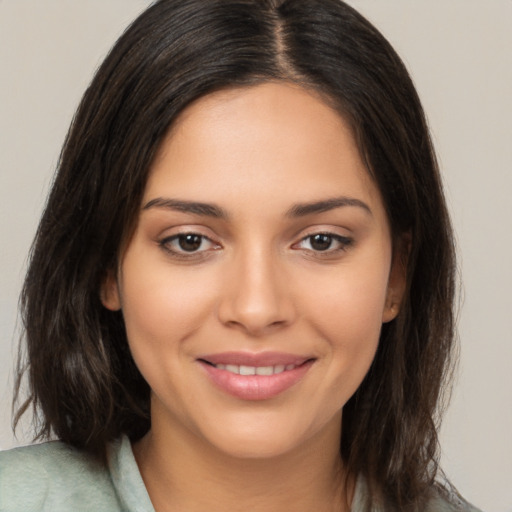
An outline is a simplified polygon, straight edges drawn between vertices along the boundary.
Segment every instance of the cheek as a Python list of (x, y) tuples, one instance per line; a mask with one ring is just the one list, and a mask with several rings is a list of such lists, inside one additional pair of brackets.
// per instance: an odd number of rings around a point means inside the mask
[(308, 299), (304, 309), (311, 311), (312, 320), (317, 321), (319, 328), (324, 327), (334, 338), (339, 336), (348, 340), (364, 342), (368, 337), (373, 337), (380, 332), (383, 312), (386, 300), (389, 269), (386, 260), (380, 260), (374, 265), (363, 265), (342, 267), (336, 273), (326, 276), (323, 283), (319, 282), (314, 293), (302, 294)]
[(139, 262), (145, 260), (144, 255), (133, 253), (124, 260), (121, 290), (122, 307), (129, 343), (133, 351), (138, 351), (140, 346), (172, 350), (198, 328), (210, 311), (213, 298), (208, 292), (216, 287), (208, 285), (209, 276), (196, 269), (194, 270), (163, 264), (159, 256), (156, 261), (140, 265)]
[(362, 287), (358, 287), (354, 294), (347, 290), (334, 295), (330, 302), (327, 295), (323, 304), (317, 302), (316, 319), (315, 326), (321, 337), (325, 342), (325, 349), (330, 353), (334, 363), (333, 368), (343, 374), (343, 380), (350, 376), (361, 382), (373, 359), (378, 345), (382, 323), (382, 312), (384, 301), (384, 297), (371, 288), (366, 290)]
[(194, 334), (205, 322), (212, 309), (212, 298), (207, 291), (216, 287), (207, 286), (209, 277), (199, 270), (192, 271), (189, 269), (168, 265), (162, 257), (144, 257), (145, 253), (138, 253), (135, 248), (124, 260), (120, 291), (123, 313), (130, 350), (135, 363), (154, 393), (159, 397), (163, 391), (168, 403), (173, 403), (177, 410), (184, 409), (187, 401), (193, 400), (192, 391), (179, 384), (185, 382), (186, 370), (191, 358), (189, 351)]
[(385, 305), (389, 270), (386, 259), (375, 265), (349, 266), (342, 268), (319, 288), (317, 293), (310, 294), (303, 309), (310, 312), (309, 320), (318, 337), (322, 340), (325, 359), (329, 363), (324, 370), (329, 377), (325, 381), (330, 387), (326, 393), (331, 397), (336, 406), (343, 405), (357, 389), (364, 378), (373, 360), (378, 346), (382, 323), (383, 310)]

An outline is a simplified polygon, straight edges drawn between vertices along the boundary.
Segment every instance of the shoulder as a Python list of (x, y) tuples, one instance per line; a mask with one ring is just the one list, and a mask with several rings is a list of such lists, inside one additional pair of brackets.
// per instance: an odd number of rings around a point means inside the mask
[(20, 511), (29, 512), (49, 511), (56, 512), (73, 510), (77, 512), (83, 510), (118, 510), (118, 502), (107, 468), (88, 455), (61, 442), (50, 442), (42, 444), (0, 452), (0, 512)]
[(481, 510), (475, 507), (462, 498), (456, 489), (450, 483), (437, 483), (434, 488), (433, 496), (426, 505), (425, 512), (481, 512)]
[[(436, 481), (429, 491), (429, 496), (420, 504), (413, 509), (423, 512), (483, 512), (463, 499), (458, 492), (450, 483), (447, 479), (443, 479), (443, 481)], [(365, 478), (361, 474), (357, 480), (353, 502), (352, 503), (351, 512), (393, 512), (398, 509), (391, 505), (385, 505), (373, 502), (370, 496)]]

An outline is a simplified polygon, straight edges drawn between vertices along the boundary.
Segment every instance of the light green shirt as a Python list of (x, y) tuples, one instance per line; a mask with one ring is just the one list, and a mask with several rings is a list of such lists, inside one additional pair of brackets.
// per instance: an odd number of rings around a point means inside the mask
[[(88, 455), (60, 442), (52, 442), (0, 452), (0, 512), (155, 512), (134, 458), (129, 438), (124, 437), (108, 446), (108, 463), (106, 467), (92, 460)], [(453, 496), (446, 499), (439, 498), (431, 501), (426, 512), (451, 512), (455, 511), (478, 512), (476, 509)], [(351, 512), (362, 512), (366, 510), (366, 487), (361, 477), (357, 484)]]
[(129, 440), (124, 437), (108, 447), (108, 463), (107, 468), (91, 459), (88, 455), (60, 442), (51, 442), (38, 445), (19, 448), (0, 453), (0, 512), (7, 512), (129, 512), (155, 512), (152, 505), (135, 461)]

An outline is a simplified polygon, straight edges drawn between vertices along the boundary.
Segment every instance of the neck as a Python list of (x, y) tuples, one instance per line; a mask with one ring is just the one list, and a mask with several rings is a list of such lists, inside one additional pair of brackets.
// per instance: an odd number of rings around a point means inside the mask
[[(161, 425), (153, 424), (152, 430), (134, 446), (134, 453), (144, 481), (156, 512), (196, 512), (207, 510), (211, 512), (241, 511), (264, 512), (281, 512), (288, 509), (297, 512), (333, 512), (348, 511), (354, 482), (347, 479), (339, 455), (340, 428), (336, 427), (315, 436), (292, 452), (269, 458), (240, 458), (224, 453), (189, 431), (172, 431), (172, 435)], [(332, 425), (341, 425), (340, 419)]]

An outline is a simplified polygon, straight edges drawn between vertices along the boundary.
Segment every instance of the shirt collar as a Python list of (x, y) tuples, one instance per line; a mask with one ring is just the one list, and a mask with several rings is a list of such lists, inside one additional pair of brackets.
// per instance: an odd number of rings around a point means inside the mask
[(155, 512), (133, 454), (132, 448), (128, 437), (124, 436), (114, 442), (109, 444), (107, 451), (109, 472), (116, 492), (123, 511), (128, 512)]

